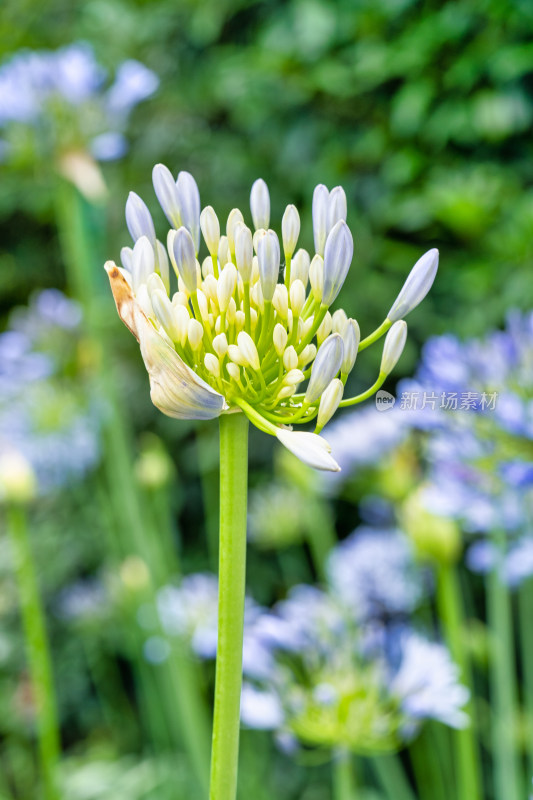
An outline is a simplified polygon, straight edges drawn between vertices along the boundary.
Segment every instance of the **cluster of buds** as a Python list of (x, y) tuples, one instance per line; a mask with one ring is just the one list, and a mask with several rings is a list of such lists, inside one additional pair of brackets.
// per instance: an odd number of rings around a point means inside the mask
[[(252, 186), (250, 201), (253, 228), (248, 227), (239, 208), (230, 211), (224, 235), (215, 211), (210, 205), (201, 210), (199, 190), (192, 175), (180, 171), (177, 181), (161, 163), (152, 170), (155, 193), (170, 225), (166, 247), (158, 240), (151, 214), (142, 199), (132, 191), (126, 203), (126, 221), (135, 245), (121, 250), (122, 269), (108, 261), (106, 267), (120, 317), (138, 339), (150, 380), (152, 401), (163, 413), (176, 418), (210, 419), (225, 413), (242, 412), (260, 429), (274, 436), (303, 461), (318, 469), (339, 470), (326, 441), (318, 434), (339, 407), (356, 404), (375, 393), (400, 358), (408, 329), (402, 318), (423, 299), (431, 287), (438, 265), (438, 251), (430, 250), (415, 265), (383, 324), (362, 341), (358, 324), (341, 309), (330, 311), (346, 278), (353, 255), (353, 238), (346, 223), (347, 203), (343, 188), (316, 187), (313, 198), (314, 255), (297, 246), (301, 222), (295, 205), (288, 205), (281, 221), (281, 244), (277, 233), (270, 228), (270, 198), (266, 183), (259, 178)], [(359, 351), (386, 334), (379, 376), (373, 386), (361, 395), (343, 400), (344, 388)], [(316, 421), (315, 432), (295, 432), (291, 426)], [(199, 263), (201, 235), (209, 254)]]

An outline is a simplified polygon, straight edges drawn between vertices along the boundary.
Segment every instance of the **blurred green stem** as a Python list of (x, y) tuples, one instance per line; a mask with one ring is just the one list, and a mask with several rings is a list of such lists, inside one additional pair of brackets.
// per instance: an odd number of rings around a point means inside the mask
[(524, 683), (524, 697), (527, 721), (526, 733), (528, 765), (527, 774), (533, 776), (533, 623), (533, 579), (529, 578), (524, 581), (520, 587), (518, 599), (519, 600), (520, 641), (522, 665), (522, 671)]
[[(494, 790), (495, 800), (521, 800), (525, 794), (521, 791), (520, 770), (516, 739), (516, 719), (517, 697), (512, 611), (510, 592), (501, 577), (501, 565), (503, 558), (497, 558), (495, 567), (488, 576), (487, 616), (490, 628), (491, 658), (490, 680), (492, 715)], [(499, 554), (503, 555), (506, 543), (505, 531), (496, 529), (493, 533), (493, 540)]]
[(340, 749), (333, 753), (332, 768), (332, 774), (333, 800), (353, 800), (356, 796), (356, 790), (353, 766), (353, 760), (350, 752), (344, 749)]
[(15, 504), (8, 506), (8, 527), (13, 550), (14, 566), (18, 583), (21, 609), (26, 640), (26, 646), (33, 693), (38, 733), (38, 745), (43, 779), (44, 795), (47, 800), (60, 800), (56, 782), (60, 750), (60, 741), (50, 655), (43, 612), (28, 532), (26, 508)]
[(453, 565), (442, 563), (437, 568), (437, 603), (446, 641), (451, 653), (461, 672), (461, 681), (470, 690), (470, 700), (466, 709), (472, 722), (468, 728), (453, 731), (452, 736), (456, 755), (454, 760), (457, 768), (458, 800), (481, 800), (479, 757), (474, 734), (473, 705), (474, 692), (471, 667), (464, 648), (464, 614), (460, 587), (456, 570)]
[(386, 754), (374, 757), (369, 760), (369, 761), (379, 783), (386, 793), (387, 800), (415, 800), (415, 796), (398, 756), (394, 754)]
[(210, 800), (236, 800), (240, 720), (240, 702), (242, 679), (242, 659), (245, 593), (247, 495), (248, 469), (248, 420), (243, 413), (221, 415), (220, 420), (220, 525), (218, 634), (211, 770)]

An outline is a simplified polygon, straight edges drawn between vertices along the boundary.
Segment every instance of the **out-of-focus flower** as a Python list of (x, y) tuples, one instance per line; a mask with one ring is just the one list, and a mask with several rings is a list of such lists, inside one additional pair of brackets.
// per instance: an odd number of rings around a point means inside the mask
[(413, 550), (408, 538), (398, 529), (375, 529), (361, 526), (333, 550), (329, 557), (327, 567), (329, 582), (333, 590), (347, 607), (353, 610), (354, 617), (360, 622), (406, 615), (414, 610), (424, 594), (425, 582), (422, 570), (415, 564)]
[[(309, 466), (326, 471), (339, 471), (328, 444), (318, 433), (337, 407), (362, 401), (374, 391), (374, 386), (364, 396), (341, 400), (343, 386), (355, 362), (358, 346), (366, 346), (388, 331), (378, 381), (380, 385), (398, 361), (406, 336), (406, 322), (386, 319), (364, 344), (359, 342), (359, 327), (341, 310), (329, 313), (349, 270), (353, 253), (353, 238), (345, 221), (346, 199), (340, 186), (329, 193), (326, 187), (318, 187), (313, 204), (314, 242), (321, 242), (313, 259), (302, 249), (293, 256), (299, 229), (294, 210), (289, 206), (282, 246), (270, 223), (270, 200), (267, 185), (260, 179), (253, 184), (250, 202), (255, 232), (246, 226), (242, 212), (235, 208), (229, 213), (225, 237), (213, 207), (201, 208), (199, 190), (191, 174), (181, 171), (176, 178), (160, 163), (153, 170), (154, 191), (171, 226), (166, 238), (167, 248), (158, 240), (150, 211), (141, 198), (131, 191), (126, 206), (126, 221), (135, 246), (121, 249), (122, 269), (108, 261), (106, 266), (119, 315), (138, 340), (150, 381), (152, 402), (165, 414), (180, 419), (211, 419), (226, 413), (242, 412), (262, 431), (274, 436), (291, 452)], [(319, 417), (316, 433), (293, 431), (292, 426), (312, 422)], [(201, 231), (209, 256), (198, 262)], [(409, 312), (423, 296), (420, 290), (405, 306)], [(170, 260), (177, 279), (177, 293), (171, 286)], [(308, 380), (305, 391), (298, 393), (298, 388)]]

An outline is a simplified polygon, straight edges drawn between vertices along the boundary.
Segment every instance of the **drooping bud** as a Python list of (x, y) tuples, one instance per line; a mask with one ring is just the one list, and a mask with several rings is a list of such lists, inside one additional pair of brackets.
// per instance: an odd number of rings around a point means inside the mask
[(244, 283), (249, 283), (252, 275), (253, 257), (253, 249), (252, 234), (249, 228), (242, 226), (238, 231), (235, 243), (235, 256), (237, 267), (242, 279)]
[(409, 274), (398, 296), (390, 310), (387, 317), (392, 323), (403, 318), (423, 300), (431, 288), (437, 272), (439, 259), (439, 251), (434, 248), (425, 253), (416, 263)]
[(135, 242), (142, 236), (146, 236), (154, 248), (156, 237), (154, 224), (150, 213), (144, 201), (134, 192), (130, 192), (128, 198), (126, 205), (126, 221), (129, 232)]
[(279, 428), (276, 433), (278, 440), (298, 458), (309, 466), (317, 469), (329, 471), (339, 471), (340, 468), (331, 455), (331, 448), (325, 439), (319, 436), (309, 432), (291, 431), (285, 428)]
[(347, 275), (353, 256), (353, 239), (350, 231), (345, 221), (341, 219), (332, 229), (327, 238), (324, 255), (324, 287), (322, 299), (322, 303), (329, 307), (334, 301), (338, 295)]
[(314, 403), (339, 372), (343, 358), (343, 344), (342, 337), (338, 334), (331, 334), (323, 343), (320, 347), (313, 363), (309, 383), (305, 395), (305, 403), (310, 404)]
[(201, 210), (199, 190), (195, 180), (189, 172), (181, 171), (178, 175), (177, 186), (179, 197), (179, 204), (181, 215), (181, 223), (190, 233), (194, 244), (195, 254), (198, 253), (200, 241), (200, 212)]
[(279, 273), (280, 261), (280, 250), (278, 238), (274, 231), (268, 230), (258, 243), (258, 261), (261, 285), (263, 297), (265, 301), (271, 301), (273, 297), (277, 282)]
[(334, 379), (326, 388), (322, 394), (320, 400), (317, 418), (317, 432), (319, 432), (329, 421), (337, 410), (342, 398), (344, 389), (344, 385), (340, 379)]
[(153, 184), (156, 196), (167, 219), (173, 228), (177, 229), (182, 226), (180, 207), (180, 197), (176, 182), (169, 169), (164, 164), (158, 164), (153, 167), (152, 178)]
[(356, 320), (349, 318), (343, 333), (344, 354), (341, 366), (341, 375), (348, 375), (352, 370), (356, 360), (360, 341), (360, 329)]
[(151, 244), (146, 236), (141, 236), (135, 243), (133, 250), (132, 261), (132, 285), (134, 292), (137, 292), (140, 286), (147, 281), (150, 275), (154, 272), (155, 264), (154, 252)]
[(407, 325), (405, 321), (399, 320), (394, 323), (386, 335), (381, 362), (380, 371), (380, 375), (387, 375), (391, 373), (398, 361), (403, 351), (405, 345), (407, 334)]
[(274, 347), (278, 357), (282, 357), (287, 344), (288, 336), (287, 332), (284, 326), (278, 323), (274, 326), (273, 335), (273, 339)]
[(315, 187), (313, 195), (312, 206), (313, 229), (314, 237), (315, 251), (318, 255), (323, 256), (328, 231), (327, 227), (328, 217), (329, 191), (325, 185), (320, 184)]
[(195, 252), (195, 248), (192, 236), (187, 228), (181, 227), (175, 234), (172, 240), (172, 250), (179, 275), (183, 281), (187, 290), (192, 294), (197, 290), (197, 265)]
[(200, 217), (200, 224), (203, 237), (211, 257), (217, 257), (220, 239), (220, 224), (217, 216), (212, 206), (207, 206), (202, 211)]
[(332, 229), (336, 223), (342, 220), (346, 221), (347, 213), (347, 204), (346, 195), (343, 188), (337, 185), (329, 194), (328, 207), (328, 213), (327, 224), (328, 234)]
[(294, 205), (288, 205), (284, 213), (282, 220), (282, 238), (285, 257), (288, 259), (292, 258), (296, 245), (300, 231), (300, 220), (298, 212)]
[(263, 179), (257, 179), (252, 186), (250, 197), (250, 207), (254, 226), (256, 230), (263, 228), (265, 230), (269, 228), (270, 216), (270, 202), (269, 191), (267, 185)]
[(260, 371), (260, 362), (258, 352), (255, 343), (249, 334), (241, 330), (237, 337), (237, 344), (246, 361), (246, 364), (250, 366), (256, 371)]

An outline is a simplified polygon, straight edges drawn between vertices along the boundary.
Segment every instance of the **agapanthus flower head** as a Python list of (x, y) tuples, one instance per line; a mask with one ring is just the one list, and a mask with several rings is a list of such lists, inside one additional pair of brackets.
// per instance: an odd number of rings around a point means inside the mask
[[(301, 220), (294, 206), (288, 206), (281, 223), (281, 238), (271, 226), (269, 191), (261, 178), (253, 184), (250, 200), (253, 227), (247, 227), (244, 214), (236, 208), (230, 212), (224, 231), (211, 205), (201, 209), (199, 189), (190, 173), (181, 171), (176, 179), (164, 165), (157, 165), (153, 172), (154, 191), (171, 226), (166, 237), (166, 248), (156, 237), (156, 230), (148, 206), (132, 191), (126, 205), (126, 221), (135, 246), (121, 251), (122, 267), (108, 261), (106, 266), (120, 317), (136, 337), (150, 378), (152, 402), (164, 413), (175, 418), (211, 419), (226, 413), (242, 412), (261, 430), (278, 438), (290, 451), (314, 468), (333, 471), (339, 470), (326, 441), (318, 435), (338, 408), (369, 397), (342, 399), (344, 386), (359, 351), (388, 331), (379, 377), (381, 384), (399, 359), (405, 341), (406, 325), (394, 312), (366, 342), (361, 342), (358, 324), (340, 309), (330, 312), (348, 273), (353, 253), (353, 237), (346, 223), (346, 198), (339, 186), (330, 193), (324, 186), (316, 188), (313, 204), (316, 254), (297, 248)], [(401, 307), (410, 312), (429, 288), (438, 264), (435, 250), (417, 271), (417, 276), (401, 292)], [(292, 427), (318, 419), (315, 432), (295, 432)], [(207, 247), (202, 256), (200, 232)]]

